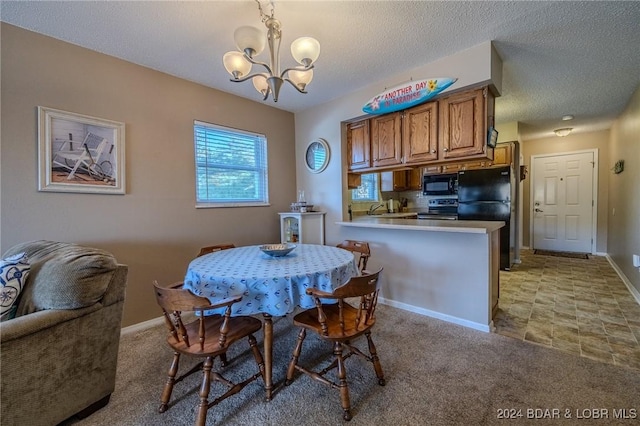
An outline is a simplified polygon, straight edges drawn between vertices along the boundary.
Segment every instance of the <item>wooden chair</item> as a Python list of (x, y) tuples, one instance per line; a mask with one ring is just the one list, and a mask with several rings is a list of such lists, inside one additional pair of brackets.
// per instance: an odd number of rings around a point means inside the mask
[(338, 247), (353, 252), (357, 257), (357, 264), (358, 268), (361, 273), (365, 273), (368, 261), (371, 254), (370, 248), (368, 243), (363, 241), (346, 240), (336, 246)]
[[(241, 300), (242, 296), (226, 299), (213, 304), (206, 298), (198, 296), (183, 288), (182, 283), (177, 283), (167, 287), (162, 287), (154, 280), (154, 288), (157, 301), (163, 311), (169, 334), (166, 341), (175, 353), (168, 372), (168, 379), (163, 390), (159, 412), (163, 414), (169, 407), (169, 402), (174, 385), (202, 368), (203, 374), (202, 382), (199, 392), (200, 399), (196, 421), (196, 425), (201, 426), (205, 425), (208, 409), (238, 392), (248, 384), (260, 377), (264, 378), (264, 362), (253, 334), (262, 328), (261, 320), (247, 316), (231, 317), (231, 306)], [(212, 370), (214, 358), (225, 354), (229, 347), (237, 341), (246, 337), (260, 371), (240, 383), (233, 383), (217, 372)], [(176, 379), (181, 355), (192, 357), (203, 358), (203, 361)], [(226, 384), (229, 389), (210, 403), (208, 399), (212, 379)], [(203, 311), (226, 307), (224, 315), (205, 316)], [(184, 323), (185, 313), (193, 313), (196, 317), (190, 322)]]
[[(353, 277), (350, 281), (336, 289), (331, 293), (324, 292), (314, 288), (307, 288), (306, 293), (314, 298), (316, 307), (304, 311), (296, 315), (293, 320), (295, 325), (301, 327), (292, 357), (288, 367), (285, 384), (289, 385), (292, 381), (296, 370), (307, 375), (335, 389), (339, 389), (344, 420), (351, 421), (350, 400), (345, 365), (345, 360), (355, 354), (365, 359), (373, 364), (379, 385), (384, 386), (385, 380), (376, 349), (371, 337), (371, 330), (375, 323), (375, 312), (379, 289), (379, 278), (380, 270), (375, 273)], [(315, 332), (323, 339), (333, 342), (335, 359), (330, 365), (321, 371), (312, 371), (299, 365), (298, 361), (307, 330)], [(363, 334), (367, 337), (369, 355), (365, 354), (350, 343)], [(338, 384), (324, 376), (337, 367)], [(352, 307), (345, 299), (359, 296), (359, 307)], [(337, 304), (322, 304), (320, 299), (337, 299)], [(345, 347), (349, 349), (349, 353), (342, 355)]]
[(205, 255), (210, 253), (228, 249), (235, 248), (235, 244), (217, 244), (219, 245), (215, 245), (203, 247), (201, 249), (197, 256), (198, 257)]

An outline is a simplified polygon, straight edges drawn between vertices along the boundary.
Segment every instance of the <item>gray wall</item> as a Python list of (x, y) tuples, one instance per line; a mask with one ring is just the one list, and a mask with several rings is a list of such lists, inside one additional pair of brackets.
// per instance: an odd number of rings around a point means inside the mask
[[(609, 147), (609, 161), (606, 165), (609, 176), (608, 194), (609, 199), (608, 253), (638, 292), (640, 292), (640, 270), (632, 265), (632, 254), (640, 254), (640, 86), (636, 90), (625, 111), (618, 119), (612, 128)], [(611, 170), (617, 160), (625, 160), (624, 172), (615, 175)]]
[[(237, 245), (279, 242), (278, 211), (287, 211), (295, 195), (296, 170), (291, 166), (295, 161), (294, 118), (293, 114), (218, 91), (3, 23), (0, 28), (2, 41), (1, 62), (1, 187), (0, 248), (2, 252), (18, 242), (40, 239), (47, 239), (81, 243), (107, 249), (130, 268), (123, 324), (128, 325), (160, 316), (151, 288), (151, 281), (172, 282), (182, 280), (189, 261), (197, 254), (199, 247), (219, 242), (233, 242)], [(37, 110), (39, 105), (126, 123), (126, 195), (110, 195), (37, 192)], [(269, 181), (271, 206), (267, 207), (208, 209), (195, 209), (193, 126), (194, 119), (266, 134), (268, 141)]]

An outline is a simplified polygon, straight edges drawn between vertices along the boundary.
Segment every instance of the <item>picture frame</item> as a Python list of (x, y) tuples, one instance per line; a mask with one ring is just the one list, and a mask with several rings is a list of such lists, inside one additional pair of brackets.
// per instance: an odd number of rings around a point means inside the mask
[(497, 143), (498, 135), (498, 131), (493, 127), (489, 127), (487, 141), (487, 145), (492, 148), (495, 148)]
[(125, 194), (125, 124), (120, 122), (90, 116), (46, 107), (38, 106), (38, 161), (39, 165), (38, 190), (46, 192), (64, 192), (110, 194)]

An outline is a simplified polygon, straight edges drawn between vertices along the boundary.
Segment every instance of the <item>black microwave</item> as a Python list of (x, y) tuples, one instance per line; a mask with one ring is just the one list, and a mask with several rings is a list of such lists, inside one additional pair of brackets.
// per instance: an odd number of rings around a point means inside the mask
[(423, 195), (446, 195), (457, 194), (458, 188), (458, 176), (457, 173), (455, 174), (423, 175)]

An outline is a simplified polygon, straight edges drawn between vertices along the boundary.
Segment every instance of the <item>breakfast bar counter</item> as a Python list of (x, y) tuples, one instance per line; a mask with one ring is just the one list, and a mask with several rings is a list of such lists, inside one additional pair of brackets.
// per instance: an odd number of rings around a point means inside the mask
[(360, 216), (351, 221), (336, 222), (340, 227), (340, 238), (365, 241), (370, 244), (372, 252), (368, 267), (372, 270), (383, 267), (381, 302), (393, 306), (487, 332), (493, 329), (493, 318), (497, 310), (499, 291), (499, 231), (506, 223), (497, 221), (475, 221), (392, 218), (376, 216)]
[(479, 233), (488, 234), (497, 230), (505, 226), (505, 222), (501, 221), (473, 221), (451, 220), (418, 219), (406, 218), (390, 218), (373, 215), (358, 217), (352, 221), (344, 222), (337, 222), (337, 224), (348, 227), (400, 229), (419, 231), (442, 232)]

